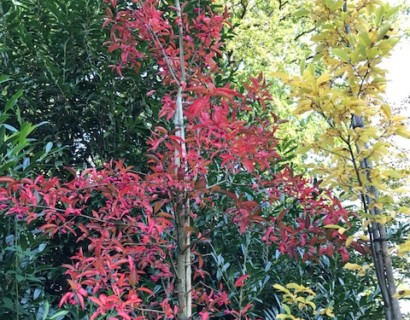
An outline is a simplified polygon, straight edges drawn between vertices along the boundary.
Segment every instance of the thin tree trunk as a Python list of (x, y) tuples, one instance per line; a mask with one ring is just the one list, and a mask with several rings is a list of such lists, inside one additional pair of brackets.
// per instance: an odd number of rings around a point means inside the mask
[[(399, 304), (398, 299), (394, 297), (396, 290), (391, 259), (390, 255), (388, 252), (387, 240), (385, 226), (374, 221), (370, 224), (368, 228), (373, 259), (378, 282), (381, 292), (384, 304), (385, 316), (385, 320), (402, 320), (402, 317)], [(358, 181), (360, 186), (367, 185), (367, 194), (362, 193), (361, 197), (363, 206), (365, 213), (372, 215), (374, 217), (381, 214), (379, 209), (374, 206), (378, 198), (378, 191), (376, 187), (372, 185), (371, 172), (372, 166), (368, 158), (364, 158), (360, 163), (360, 167), (365, 175), (366, 182), (362, 181), (361, 177), (352, 148), (349, 146)], [(351, 125), (353, 129), (358, 128), (364, 128), (364, 121), (362, 116), (352, 115)], [(344, 0), (343, 12), (347, 12), (347, 0)], [(345, 25), (345, 32), (350, 34), (350, 25)], [(356, 144), (357, 155), (361, 152), (360, 147)], [(359, 89), (358, 96), (361, 94)]]
[[(191, 263), (190, 234), (189, 230), (190, 222), (190, 215), (189, 199), (184, 199), (182, 204), (179, 204), (175, 213), (175, 218), (177, 230), (177, 279), (178, 315), (178, 320), (187, 320), (191, 318), (192, 312), (192, 276)], [(176, 150), (175, 159), (175, 164), (176, 176), (183, 180), (185, 179), (185, 173), (187, 170), (186, 153), (185, 132), (182, 95), (183, 93), (183, 85), (186, 81), (183, 38), (182, 12), (179, 0), (175, 0), (175, 5), (178, 17), (180, 21), (178, 28), (179, 45), (180, 75), (178, 91), (176, 101), (176, 111), (174, 117), (174, 123), (177, 136), (181, 138), (181, 151)], [(183, 190), (184, 198), (186, 195), (186, 190)]]
[[(188, 198), (176, 208), (175, 217), (178, 238), (177, 241), (177, 284), (178, 306), (179, 307), (178, 316), (178, 320), (186, 320), (190, 319), (192, 312), (192, 304), (191, 261), (190, 238), (189, 228), (190, 224), (189, 210), (190, 211)], [(185, 136), (183, 120), (182, 105), (182, 87), (180, 87), (177, 96), (177, 111), (175, 115), (174, 122), (176, 130), (176, 135), (181, 138), (181, 152), (175, 151), (180, 154), (176, 154), (176, 171), (180, 171), (185, 173), (186, 169), (186, 153)], [(185, 174), (182, 175), (176, 172), (176, 175), (183, 179), (184, 179)], [(184, 190), (184, 196), (186, 195), (186, 191)]]
[[(385, 316), (385, 320), (402, 320), (402, 317), (399, 304), (398, 299), (394, 297), (396, 290), (391, 259), (388, 250), (385, 226), (376, 222), (372, 222), (368, 228), (372, 250), (372, 254), (379, 286), (380, 287), (384, 304)], [(376, 187), (372, 186), (371, 173), (372, 166), (369, 159), (365, 158), (360, 162), (360, 167), (364, 172), (367, 183), (367, 194), (362, 194), (362, 201), (365, 213), (372, 215), (374, 217), (381, 214), (380, 210), (374, 206), (378, 198), (378, 191)], [(352, 128), (364, 128), (363, 118), (355, 115), (352, 115)], [(358, 181), (361, 186), (366, 185), (363, 181), (358, 170), (356, 170)], [(360, 153), (360, 148), (356, 144), (357, 153)], [(352, 161), (356, 163), (355, 157), (352, 157)]]

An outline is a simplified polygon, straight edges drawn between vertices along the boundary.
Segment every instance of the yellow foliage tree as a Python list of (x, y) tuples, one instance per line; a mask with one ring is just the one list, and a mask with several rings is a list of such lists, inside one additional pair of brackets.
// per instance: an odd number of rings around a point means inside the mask
[[(388, 168), (383, 162), (394, 154), (394, 146), (390, 138), (395, 135), (410, 138), (410, 132), (402, 123), (403, 117), (393, 115), (389, 106), (385, 102), (383, 96), (386, 82), (385, 71), (380, 66), (382, 59), (388, 56), (398, 40), (392, 27), (392, 19), (398, 10), (378, 0), (315, 0), (305, 7), (315, 24), (316, 33), (311, 38), (314, 55), (307, 65), (303, 63), (301, 76), (292, 77), (282, 74), (274, 73), (292, 88), (292, 95), (297, 102), (296, 114), (300, 115), (312, 111), (322, 116), (328, 126), (316, 141), (301, 147), (299, 151), (312, 151), (325, 156), (320, 164), (316, 165), (315, 171), (323, 177), (323, 183), (343, 191), (350, 195), (350, 200), (360, 200), (362, 204), (362, 216), (369, 235), (375, 268), (384, 303), (386, 319), (402, 319), (396, 293), (396, 289), (386, 231), (386, 224), (396, 217), (397, 212), (392, 212), (393, 196), (389, 181), (397, 176), (398, 172)], [(399, 249), (403, 252), (409, 248), (403, 244)]]

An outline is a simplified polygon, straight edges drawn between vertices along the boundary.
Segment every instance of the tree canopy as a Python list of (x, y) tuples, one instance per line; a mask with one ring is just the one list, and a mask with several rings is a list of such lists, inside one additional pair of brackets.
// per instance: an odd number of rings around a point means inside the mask
[(392, 191), (400, 186), (407, 171), (388, 165), (394, 150), (390, 137), (397, 135), (408, 137), (407, 129), (382, 98), (386, 74), (378, 65), (399, 40), (393, 28), (397, 9), (376, 0), (339, 1), (327, 0), (307, 1), (303, 7), (295, 1), (211, 1), (190, 2), (146, 0), (128, 1), (22, 1), (3, 1), (0, 45), (3, 112), (0, 116), (1, 149), (0, 190), (1, 229), (0, 279), (7, 285), (0, 292), (0, 315), (20, 319), (349, 319), (403, 319), (396, 299), (410, 294), (407, 288), (396, 290), (397, 274), (405, 278), (408, 248), (405, 198), (398, 202)]

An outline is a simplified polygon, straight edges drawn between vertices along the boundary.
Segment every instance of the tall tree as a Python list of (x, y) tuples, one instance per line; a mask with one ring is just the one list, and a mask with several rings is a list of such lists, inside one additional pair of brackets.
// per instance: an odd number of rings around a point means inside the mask
[[(168, 3), (153, 0), (129, 2), (112, 0), (108, 2), (106, 26), (111, 26), (109, 51), (120, 51), (121, 59), (114, 67), (119, 73), (128, 65), (138, 69), (149, 55), (155, 61), (157, 75), (169, 93), (149, 92), (154, 98), (161, 99), (162, 107), (159, 113), (167, 125), (155, 127), (148, 141), (150, 147), (148, 159), (151, 169), (147, 174), (137, 174), (120, 162), (108, 164), (103, 170), (87, 169), (72, 181), (63, 184), (56, 178), (46, 179), (42, 177), (17, 181), (3, 178), (7, 185), (0, 189), (1, 205), (8, 213), (32, 221), (44, 220), (41, 229), (52, 235), (70, 233), (80, 242), (72, 265), (66, 265), (71, 290), (63, 296), (61, 304), (68, 302), (85, 308), (88, 303), (94, 305), (92, 319), (102, 315), (121, 317), (125, 319), (173, 318), (186, 319), (193, 317), (208, 319), (211, 315), (246, 319), (253, 302), (232, 304), (226, 281), (215, 287), (208, 286), (203, 256), (197, 246), (209, 244), (211, 235), (221, 227), (213, 223), (224, 216), (227, 223), (234, 223), (242, 234), (253, 226), (260, 226), (265, 245), (275, 245), (280, 253), (305, 261), (316, 260), (321, 256), (339, 254), (343, 260), (348, 260), (346, 228), (350, 225), (349, 214), (331, 193), (294, 174), (287, 166), (277, 167), (279, 157), (275, 135), (280, 120), (265, 108), (270, 97), (262, 76), (251, 78), (243, 94), (228, 86), (215, 86), (214, 75), (219, 71), (216, 60), (222, 49), (221, 31), (225, 24), (226, 13), (218, 13), (205, 3)], [(232, 285), (236, 288), (245, 287), (250, 276), (243, 268)], [(273, 209), (282, 204), (284, 198), (293, 203), (298, 212), (285, 208), (279, 211)], [(256, 106), (267, 111), (261, 117), (252, 111)]]
[(390, 109), (381, 96), (385, 86), (385, 71), (379, 67), (382, 58), (388, 56), (399, 38), (392, 36), (391, 18), (398, 10), (376, 1), (315, 1), (308, 11), (316, 23), (317, 33), (312, 38), (316, 46), (314, 62), (310, 63), (304, 69), (302, 77), (292, 79), (291, 83), (298, 101), (296, 113), (301, 114), (313, 110), (322, 116), (328, 124), (328, 129), (314, 144), (306, 147), (326, 154), (330, 159), (317, 167), (325, 179), (323, 185), (329, 184), (345, 191), (351, 196), (351, 200), (359, 199), (362, 203), (362, 216), (366, 221), (364, 225), (368, 231), (376, 273), (384, 303), (386, 319), (402, 319), (396, 293), (396, 288), (386, 230), (386, 224), (394, 218), (395, 213), (391, 212), (393, 199), (387, 182), (396, 175), (394, 171), (383, 166), (387, 154), (392, 154), (394, 147), (388, 139), (394, 134), (409, 138), (410, 134), (400, 121), (400, 117), (393, 116)]

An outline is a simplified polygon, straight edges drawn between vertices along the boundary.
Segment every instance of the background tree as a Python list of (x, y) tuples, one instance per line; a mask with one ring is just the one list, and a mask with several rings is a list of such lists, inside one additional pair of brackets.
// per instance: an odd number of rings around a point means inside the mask
[[(297, 143), (303, 143), (307, 146), (315, 145), (322, 133), (325, 138), (328, 133), (322, 129), (327, 127), (326, 121), (317, 113), (304, 113), (302, 117), (289, 116), (293, 109), (292, 101), (288, 99), (288, 90), (278, 83), (276, 73), (269, 74), (269, 70), (275, 69), (284, 70), (290, 74), (298, 73), (299, 69), (303, 70), (305, 66), (313, 61), (318, 72), (323, 72), (328, 66), (320, 62), (322, 46), (318, 46), (317, 51), (312, 51), (312, 45), (311, 36), (321, 32), (317, 16), (308, 9), (313, 2), (305, 2), (302, 9), (299, 2), (288, 1), (284, 3), (280, 1), (263, 2), (253, 1), (229, 1), (228, 5), (233, 9), (234, 15), (233, 19), (234, 23), (235, 36), (227, 46), (233, 50), (229, 53), (240, 64), (239, 73), (242, 77), (253, 69), (264, 70), (267, 74), (267, 81), (271, 82), (270, 91), (274, 99), (274, 108), (279, 114), (290, 120), (290, 122), (280, 136), (290, 138)], [(292, 161), (297, 164), (296, 170), (308, 170), (315, 169), (318, 163), (328, 164), (326, 156), (313, 155), (312, 152), (306, 153), (309, 147), (299, 149), (302, 160), (298, 158)], [(406, 223), (401, 222), (399, 228), (393, 227), (389, 233), (389, 237), (397, 239), (406, 229)], [(396, 266), (402, 270), (403, 262), (395, 256)], [(246, 50), (250, 44), (256, 48), (252, 51)], [(394, 173), (394, 169), (390, 167), (392, 175), (404, 175), (401, 173)], [(395, 157), (391, 164), (396, 165), (399, 157)], [(314, 171), (315, 175), (321, 176), (318, 171)], [(401, 26), (395, 21), (394, 27)], [(295, 20), (299, 22), (296, 24), (291, 22)], [(359, 256), (358, 261), (364, 258)], [(301, 95), (299, 91), (295, 96)], [(366, 258), (366, 263), (371, 263)], [(339, 174), (334, 172), (336, 177)]]
[[(62, 176), (69, 176), (68, 171), (62, 169), (62, 165), (79, 167), (99, 165), (115, 156), (127, 159), (139, 168), (147, 167), (140, 159), (146, 149), (145, 138), (156, 117), (159, 104), (145, 95), (159, 83), (149, 70), (154, 66), (147, 60), (140, 77), (124, 72), (122, 79), (108, 67), (113, 61), (103, 44), (106, 39), (106, 33), (101, 27), (105, 13), (101, 1), (18, 1), (6, 1), (0, 3), (0, 53), (1, 89), (0, 104), (2, 112), (1, 137), (2, 141), (0, 175), (10, 175), (16, 178), (30, 177), (37, 173), (57, 173)], [(56, 307), (67, 284), (61, 265), (68, 262), (74, 252), (73, 237), (55, 237), (51, 240), (39, 235), (38, 223), (27, 224), (15, 217), (6, 216), (4, 211), (1, 216), (1, 280), (2, 284), (0, 314), (5, 317), (31, 319), (62, 316), (69, 311), (56, 312)], [(65, 317), (80, 318), (80, 308), (71, 308), (72, 313)]]
[(83, 167), (102, 164), (113, 158), (125, 158), (136, 165), (141, 161), (141, 156), (146, 148), (145, 141), (151, 127), (157, 117), (159, 102), (149, 98), (146, 93), (154, 89), (161, 91), (159, 79), (155, 76), (155, 67), (149, 59), (145, 61), (138, 76), (131, 72), (124, 71), (122, 78), (117, 75), (108, 67), (116, 60), (115, 55), (109, 55), (103, 44), (106, 40), (106, 32), (101, 27), (105, 12), (102, 2), (98, 0), (76, 1), (41, 1), (25, 0), (17, 2), (6, 0), (1, 3), (0, 25), (1, 31), (0, 41), (1, 55), (0, 72), (11, 76), (12, 80), (8, 85), (9, 90), (21, 89), (24, 94), (20, 102), (21, 118), (34, 123), (49, 122), (48, 126), (42, 126), (36, 133), (38, 140), (53, 141), (55, 145), (64, 146), (64, 151), (58, 160), (60, 164)]
[(387, 138), (395, 134), (409, 138), (410, 134), (400, 121), (400, 117), (392, 115), (390, 108), (383, 100), (382, 94), (385, 84), (385, 71), (378, 66), (383, 57), (387, 56), (399, 39), (391, 35), (392, 28), (389, 22), (397, 10), (386, 5), (370, 1), (353, 1), (325, 2), (317, 1), (311, 8), (310, 12), (317, 24), (318, 33), (311, 38), (317, 44), (315, 58), (320, 64), (311, 63), (304, 69), (302, 78), (291, 80), (298, 103), (296, 113), (302, 113), (313, 110), (322, 116), (328, 124), (328, 128), (316, 142), (308, 147), (319, 152), (325, 152), (330, 161), (318, 166), (318, 170), (325, 178), (323, 185), (331, 185), (345, 191), (353, 201), (360, 199), (363, 207), (362, 216), (368, 229), (376, 273), (384, 302), (386, 319), (402, 319), (396, 293), (396, 283), (394, 278), (385, 225), (393, 220), (397, 213), (390, 212), (393, 199), (388, 181), (397, 174), (398, 170), (394, 168), (388, 169), (385, 162), (387, 153), (394, 154), (394, 146)]
[[(2, 285), (0, 289), (0, 316), (4, 318), (23, 319), (37, 319), (44, 315), (54, 313), (64, 281), (61, 265), (64, 260), (56, 259), (55, 254), (57, 247), (54, 242), (39, 234), (38, 226), (33, 223), (29, 225), (23, 222), (16, 216), (10, 216), (1, 211), (0, 218), (0, 281)], [(62, 150), (54, 149), (51, 141), (47, 143), (38, 141), (33, 138), (37, 129), (47, 123), (34, 125), (22, 119), (19, 108), (19, 102), (22, 96), (22, 91), (11, 92), (8, 85), (11, 80), (9, 76), (0, 76), (0, 87), (4, 93), (2, 98), (4, 102), (0, 117), (0, 176), (8, 175), (17, 178), (27, 177), (33, 174), (33, 169), (42, 170), (46, 167), (50, 167), (49, 163), (53, 161), (53, 156)]]
[[(239, 83), (256, 72), (263, 72), (273, 99), (271, 106), (280, 118), (286, 119), (289, 123), (277, 134), (281, 139), (292, 141), (296, 145), (301, 141), (307, 139), (314, 140), (321, 130), (323, 120), (315, 114), (308, 114), (303, 119), (296, 117), (292, 114), (292, 102), (288, 98), (289, 92), (277, 78), (271, 75), (271, 71), (275, 68), (282, 68), (291, 72), (299, 70), (299, 63), (300, 59), (312, 60), (309, 38), (315, 28), (314, 23), (304, 7), (300, 7), (300, 1), (235, 1), (218, 1), (227, 5), (231, 14), (232, 31), (233, 35), (227, 41), (227, 51), (225, 58), (231, 66), (237, 68), (233, 78)], [(298, 165), (293, 169), (301, 172), (305, 172), (306, 168), (298, 155), (291, 160)], [(310, 2), (303, 1), (305, 5)]]

